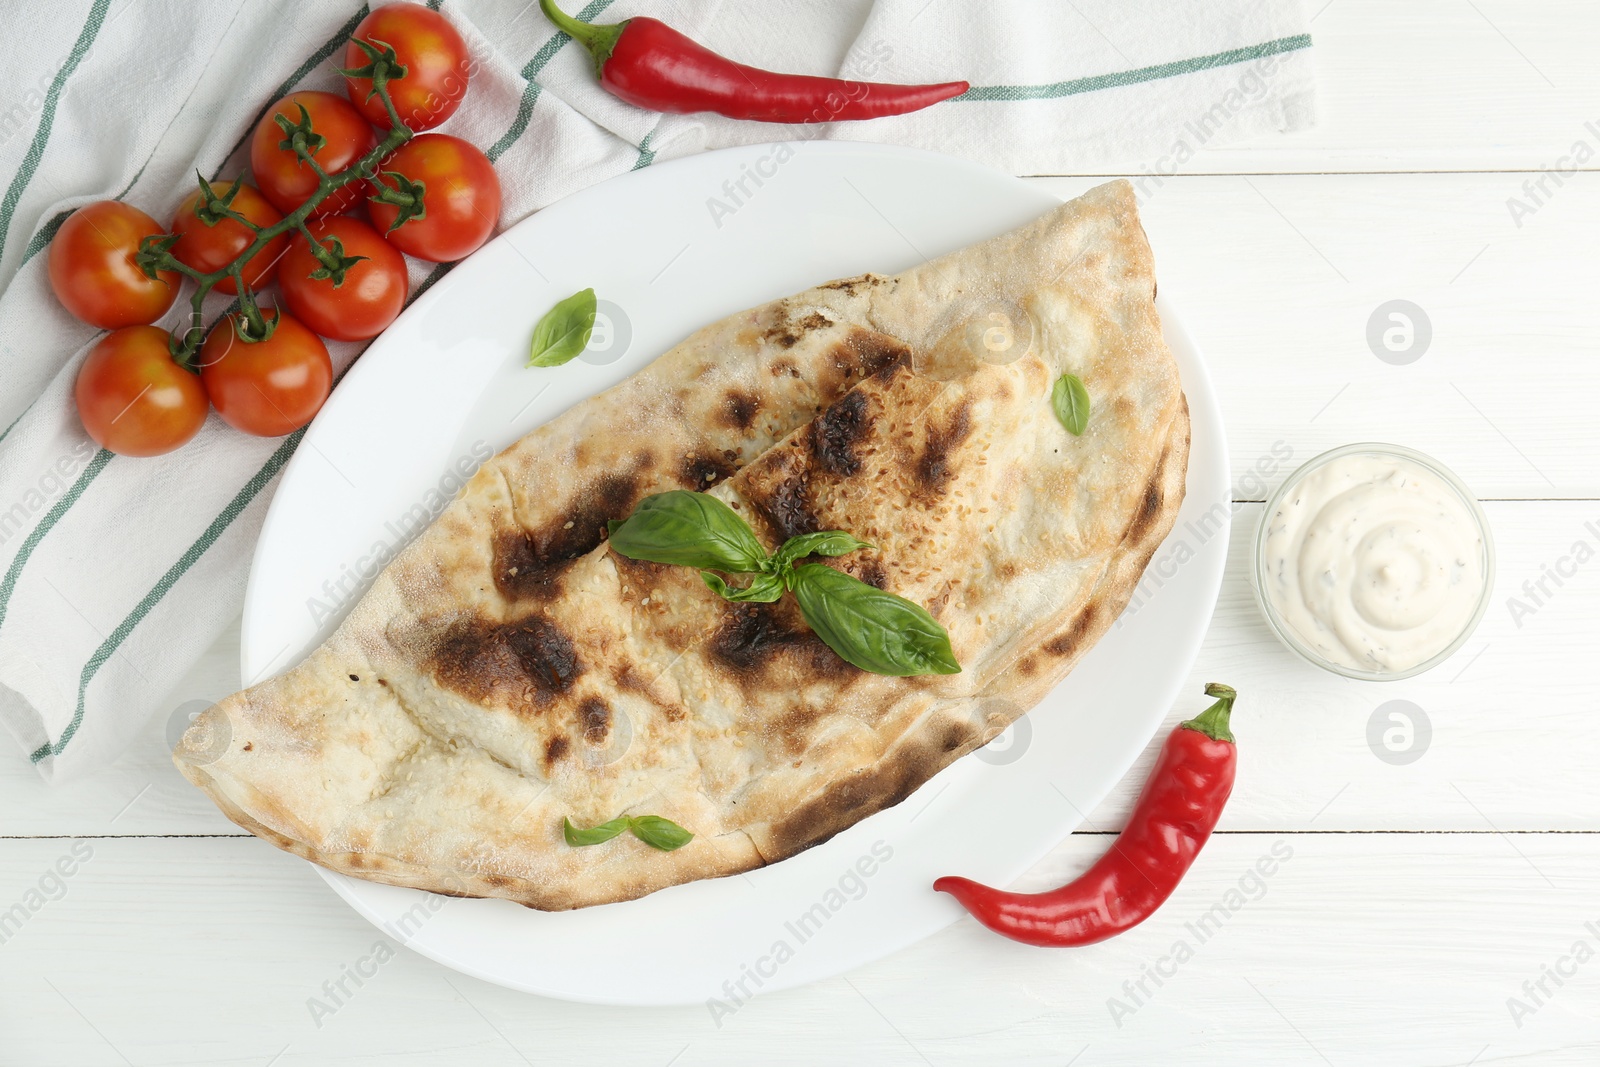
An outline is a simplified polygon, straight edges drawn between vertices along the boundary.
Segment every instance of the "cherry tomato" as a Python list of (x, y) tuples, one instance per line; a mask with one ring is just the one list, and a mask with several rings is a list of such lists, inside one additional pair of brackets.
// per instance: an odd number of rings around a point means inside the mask
[(108, 329), (153, 323), (170, 308), (177, 295), (181, 279), (176, 272), (164, 271), (151, 279), (135, 263), (134, 256), (145, 237), (164, 233), (159, 224), (148, 214), (122, 202), (107, 200), (84, 205), (67, 218), (51, 242), (48, 260), (49, 277), (56, 296), (72, 314), (91, 325)]
[[(235, 219), (224, 217), (209, 226), (196, 213), (202, 202), (202, 193), (198, 188), (176, 211), (171, 231), (180, 235), (170, 251), (181, 263), (208, 274), (224, 268), (253, 243), (256, 234)], [(255, 290), (270, 283), (288, 243), (287, 233), (276, 237), (241, 267), (241, 274), (247, 286)], [(282, 215), (252, 186), (242, 183), (229, 207), (262, 228), (281, 222)], [(226, 277), (214, 286), (216, 292), (235, 294), (237, 290), (231, 277)], [(235, 183), (224, 181), (211, 183), (212, 190), (219, 198), (227, 195)]]
[(119, 328), (97, 342), (84, 361), (75, 383), (75, 399), (80, 418), (90, 437), (103, 447), (125, 456), (151, 456), (170, 452), (193, 438), (205, 421), (208, 408), (206, 393), (199, 377), (176, 364), (169, 353), (167, 332), (147, 324)]
[(212, 405), (226, 422), (245, 433), (268, 437), (282, 436), (310, 422), (330, 393), (333, 378), (330, 357), (322, 340), (296, 318), (272, 309), (263, 313), (276, 324), (265, 341), (245, 342), (238, 335), (239, 314), (235, 313), (213, 330), (200, 350), (201, 378)]
[(401, 251), (432, 262), (456, 261), (478, 248), (492, 233), (500, 212), (501, 190), (495, 170), (485, 154), (470, 143), (449, 135), (429, 133), (413, 138), (384, 162), (374, 183), (394, 184), (394, 179), (384, 177), (381, 172), (394, 171), (425, 185), (423, 216), (408, 219), (397, 228), (391, 228), (400, 211), (397, 206), (375, 200), (368, 201), (368, 212), (373, 224)]
[(312, 253), (304, 234), (296, 234), (280, 264), (279, 283), (288, 309), (320, 335), (337, 340), (362, 340), (376, 336), (390, 324), (403, 308), (407, 292), (408, 277), (404, 257), (367, 223), (349, 216), (316, 220), (308, 227), (321, 244), (331, 237), (337, 239), (345, 255), (367, 257), (347, 270), (341, 284), (335, 285), (331, 278), (313, 279), (309, 275), (323, 266)]
[[(314, 133), (326, 141), (310, 153), (328, 176), (337, 175), (377, 145), (374, 133), (359, 111), (344, 99), (328, 92), (302, 91), (285, 96), (264, 116), (253, 132), (250, 149), (251, 170), (262, 193), (280, 211), (287, 215), (301, 205), (318, 189), (317, 175), (290, 149), (280, 145), (287, 138), (273, 117), (282, 114), (293, 122), (299, 122), (301, 105), (305, 107)], [(364, 181), (355, 181), (336, 191), (315, 208), (313, 215), (338, 214), (358, 204), (370, 191)]]
[[(365, 40), (381, 49), (386, 44), (406, 70), (405, 76), (386, 84), (400, 119), (416, 133), (438, 126), (457, 109), (467, 89), (470, 65), (466, 44), (447, 18), (418, 4), (396, 3), (376, 8), (358, 25), (345, 52), (345, 69), (358, 69), (371, 63), (369, 55), (354, 41)], [(373, 125), (387, 131), (392, 124), (380, 97), (370, 94), (372, 86), (370, 78), (345, 78), (349, 98)]]

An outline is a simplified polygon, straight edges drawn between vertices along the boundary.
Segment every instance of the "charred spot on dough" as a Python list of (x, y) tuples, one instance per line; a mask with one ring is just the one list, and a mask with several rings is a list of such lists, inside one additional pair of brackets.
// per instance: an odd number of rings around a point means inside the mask
[(794, 645), (802, 635), (784, 622), (775, 604), (732, 604), (722, 622), (713, 633), (709, 645), (710, 653), (716, 661), (740, 673), (749, 673), (761, 669), (786, 647)]
[(1138, 511), (1134, 517), (1126, 535), (1126, 539), (1135, 542), (1141, 541), (1160, 516), (1164, 500), (1158, 473), (1148, 484)]
[(432, 674), (442, 686), (482, 702), (495, 695), (517, 702), (525, 700), (530, 691), (545, 698), (568, 691), (584, 670), (571, 638), (553, 622), (536, 616), (505, 623), (491, 623), (476, 617), (453, 624), (438, 640), (429, 658)]
[(853, 390), (827, 408), (811, 425), (810, 442), (811, 453), (822, 468), (837, 475), (852, 476), (860, 470), (861, 462), (853, 449), (871, 429), (871, 419), (865, 394)]
[(801, 675), (810, 679), (852, 677), (863, 672), (843, 660), (804, 625), (797, 608), (786, 601), (769, 604), (729, 604), (721, 622), (711, 636), (708, 646), (712, 659), (741, 677), (762, 673), (781, 660), (786, 660)]
[(793, 378), (800, 378), (802, 373), (791, 358), (786, 356), (773, 361), (770, 366), (770, 372), (773, 377), (782, 377), (786, 375)]
[(531, 538), (520, 529), (502, 530), (492, 541), (492, 556), (493, 578), (497, 588), (509, 601), (537, 597), (551, 598), (559, 592), (559, 575), (569, 561), (565, 560), (554, 562), (542, 561)]
[(946, 727), (941, 747), (942, 751), (949, 753), (956, 751), (976, 739), (972, 728), (959, 723), (951, 723)]
[(493, 576), (497, 589), (510, 600), (551, 597), (559, 593), (559, 575), (576, 559), (586, 555), (603, 541), (607, 521), (625, 519), (636, 504), (640, 489), (637, 473), (613, 473), (602, 474), (576, 494), (572, 506), (562, 511), (537, 531), (503, 530), (493, 541)]
[(790, 314), (791, 309), (786, 302), (778, 308), (773, 324), (763, 332), (762, 339), (786, 349), (791, 348), (801, 340), (806, 334), (827, 328), (833, 324), (829, 318), (817, 311), (812, 311), (798, 319), (791, 319)]
[(361, 869), (366, 866), (366, 860), (362, 853), (356, 852), (351, 852), (346, 855), (346, 862), (351, 868)]
[(863, 562), (856, 567), (854, 576), (864, 583), (879, 589), (884, 589), (887, 576), (885, 568), (882, 562), (876, 559), (870, 559)]
[(835, 346), (834, 353), (837, 362), (847, 368), (858, 368), (865, 375), (869, 376), (890, 371), (901, 363), (910, 364), (911, 349), (898, 339), (876, 331), (860, 327), (852, 327), (846, 337)]
[(577, 713), (579, 727), (587, 743), (591, 745), (600, 745), (604, 743), (610, 731), (612, 716), (611, 708), (602, 700), (596, 697), (589, 697), (580, 702)]
[(545, 748), (544, 759), (547, 765), (553, 764), (566, 755), (570, 748), (570, 741), (564, 735), (558, 735), (551, 738), (547, 743)]
[(836, 280), (816, 287), (823, 290), (836, 290), (851, 295), (864, 288), (870, 288), (883, 284), (883, 277), (869, 273), (854, 277)]
[(491, 887), (503, 889), (508, 887), (514, 884), (513, 879), (503, 875), (492, 873), (485, 873), (480, 875), (483, 882)]
[(1038, 667), (1037, 660), (1030, 654), (1022, 659), (1017, 666), (1018, 672), (1025, 677), (1030, 677), (1037, 673)]
[(721, 420), (726, 427), (749, 431), (762, 404), (758, 395), (742, 390), (731, 390), (724, 398), (721, 414)]
[(657, 461), (654, 453), (647, 449), (637, 453), (634, 458), (635, 469), (642, 472), (647, 472), (654, 469)]
[(764, 457), (757, 467), (745, 469), (750, 473), (743, 491), (745, 495), (779, 540), (820, 530), (811, 500), (809, 459), (806, 454), (793, 447), (783, 446)]
[(769, 846), (772, 854), (763, 848), (762, 857), (768, 864), (790, 857), (827, 840), (869, 814), (898, 804), (952, 760), (953, 753), (923, 741), (908, 743), (896, 749), (892, 756), (871, 768), (855, 772), (771, 825)]
[(687, 711), (683, 706), (662, 698), (659, 694), (653, 680), (646, 677), (631, 664), (627, 664), (613, 671), (613, 680), (620, 689), (640, 694), (661, 710), (668, 722), (678, 722), (687, 718)]
[(768, 728), (782, 744), (784, 753), (791, 757), (802, 754), (808, 747), (808, 740), (812, 727), (825, 713), (825, 709), (806, 704), (798, 704), (778, 715)]
[(680, 467), (679, 474), (679, 481), (687, 487), (700, 490), (711, 486), (735, 473), (736, 468), (720, 456), (703, 454), (686, 456)]
[(1090, 603), (1076, 618), (1068, 630), (1049, 640), (1044, 646), (1045, 651), (1053, 655), (1069, 658), (1081, 648), (1097, 618), (1098, 608), (1095, 603)]
[(970, 404), (964, 401), (944, 426), (929, 426), (923, 451), (916, 461), (915, 478), (924, 494), (933, 495), (943, 490), (953, 474), (950, 465), (950, 454), (964, 442), (971, 433)]

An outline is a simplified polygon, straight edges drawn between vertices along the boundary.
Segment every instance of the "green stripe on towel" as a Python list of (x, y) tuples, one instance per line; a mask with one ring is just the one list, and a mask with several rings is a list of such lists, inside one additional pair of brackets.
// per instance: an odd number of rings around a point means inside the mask
[(1272, 55), (1309, 48), (1313, 43), (1309, 34), (1302, 34), (1228, 51), (1130, 70), (1040, 85), (975, 86), (959, 96), (952, 98), (950, 102), (1009, 101), (1052, 99), (1179, 76), (1199, 71), (1232, 65)]
[(3, 255), (10, 224), (17, 204), (38, 167), (51, 134), (59, 99), (66, 82), (76, 69), (96, 38), (103, 24), (111, 0), (94, 0), (89, 16), (66, 61), (57, 73), (46, 94), (39, 124), (19, 171), (14, 177), (0, 204), (0, 257)]

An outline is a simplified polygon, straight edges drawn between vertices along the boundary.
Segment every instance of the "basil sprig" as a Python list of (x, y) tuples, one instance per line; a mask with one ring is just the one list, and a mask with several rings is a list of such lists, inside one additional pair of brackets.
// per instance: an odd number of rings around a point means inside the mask
[(671, 851), (681, 847), (693, 839), (694, 835), (675, 823), (662, 817), (653, 815), (631, 816), (623, 815), (595, 827), (585, 829), (575, 826), (569, 818), (564, 820), (564, 837), (569, 846), (580, 847), (598, 844), (613, 839), (625, 831), (631, 831), (635, 837), (654, 848), (665, 851)]
[[(611, 548), (627, 558), (700, 568), (706, 586), (730, 602), (773, 603), (792, 590), (802, 614), (817, 636), (845, 661), (872, 673), (893, 676), (960, 673), (945, 629), (921, 606), (868, 584), (841, 571), (818, 564), (795, 565), (809, 556), (835, 557), (872, 546), (843, 531), (824, 531), (791, 537), (772, 555), (766, 554), (746, 521), (715, 497), (682, 489), (646, 497), (626, 521), (609, 523)], [(715, 572), (754, 575), (746, 586), (734, 586)]]
[(1056, 382), (1052, 390), (1051, 401), (1054, 412), (1063, 426), (1075, 436), (1081, 436), (1085, 431), (1090, 411), (1090, 399), (1086, 387), (1080, 378), (1071, 374), (1063, 374)]
[(559, 302), (539, 320), (534, 329), (527, 366), (554, 367), (563, 365), (585, 351), (591, 337), (597, 313), (597, 298), (593, 288), (586, 288)]

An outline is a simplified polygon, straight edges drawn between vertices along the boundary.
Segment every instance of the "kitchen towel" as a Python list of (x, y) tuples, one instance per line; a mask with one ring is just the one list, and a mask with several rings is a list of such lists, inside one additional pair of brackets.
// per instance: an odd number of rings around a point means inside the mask
[[(337, 0), (60, 0), (11, 19), (0, 47), (0, 467), (0, 716), (45, 777), (59, 779), (113, 760), (240, 609), (250, 557), (278, 475), (302, 435), (273, 440), (245, 437), (212, 418), (194, 441), (169, 457), (130, 460), (100, 449), (82, 433), (71, 399), (77, 369), (100, 332), (72, 318), (51, 295), (46, 267), (48, 241), (74, 207), (114, 196), (166, 221), (201, 174), (229, 178), (246, 168), (245, 137), (272, 101), (295, 88), (343, 89), (334, 69), (368, 6)], [(441, 8), (468, 41), (474, 66), (465, 104), (442, 128), (487, 150), (504, 184), (503, 228), (571, 192), (617, 174), (713, 147), (818, 137), (891, 142), (953, 153), (1017, 174), (1125, 173), (1149, 189), (1219, 144), (1306, 128), (1314, 121), (1310, 26), (1298, 0), (770, 0), (591, 0), (574, 14), (601, 23), (649, 13), (739, 61), (780, 70), (893, 82), (971, 81), (967, 95), (909, 116), (799, 127), (736, 122), (709, 115), (661, 116), (627, 105), (599, 89), (588, 54), (551, 26), (532, 0), (445, 0)], [(411, 263), (414, 294), (441, 277), (449, 266)], [(362, 346), (330, 343), (337, 369), (349, 365)], [(187, 301), (181, 298), (162, 325), (174, 325)], [(226, 304), (214, 296), (207, 315), (214, 322)]]

